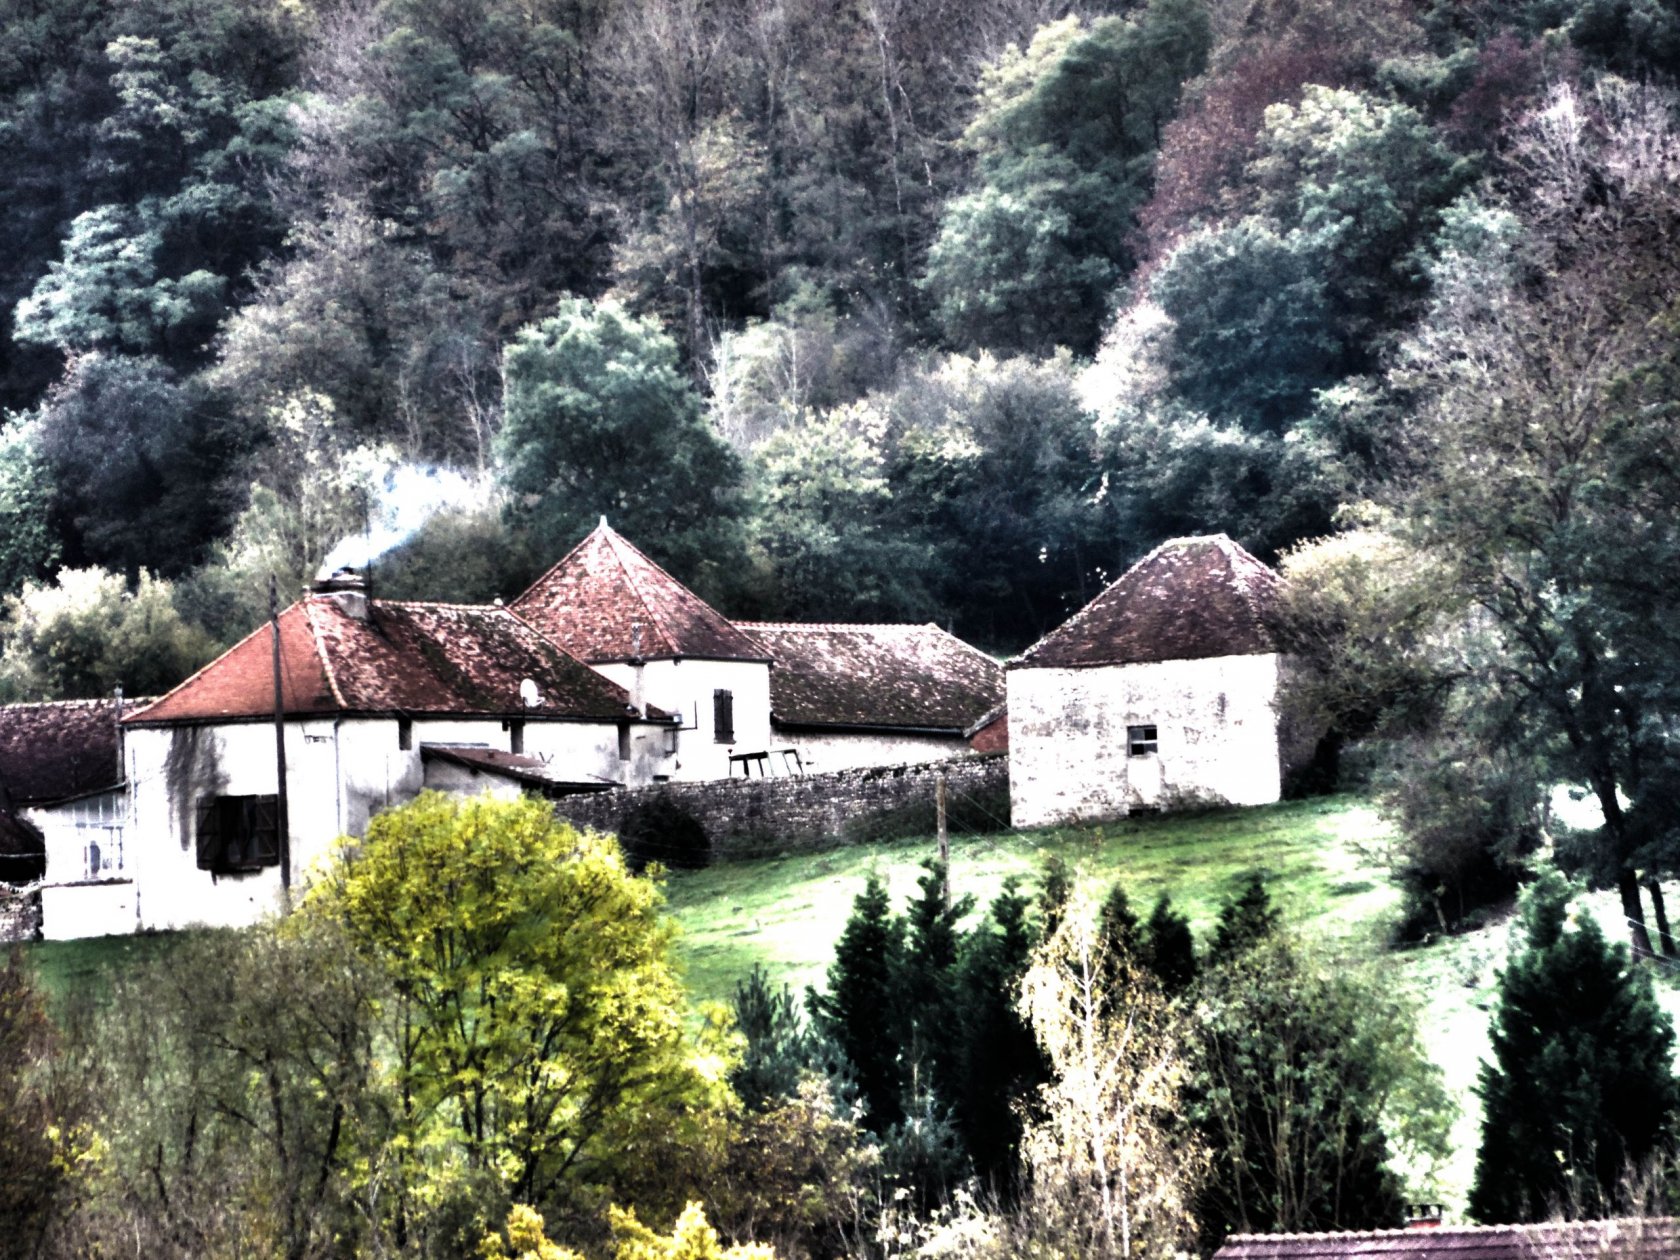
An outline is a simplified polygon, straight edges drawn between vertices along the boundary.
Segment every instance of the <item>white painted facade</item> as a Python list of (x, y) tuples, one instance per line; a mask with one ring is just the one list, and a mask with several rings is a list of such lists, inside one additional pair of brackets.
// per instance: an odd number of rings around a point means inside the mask
[(132, 863), (125, 840), (129, 810), (126, 790), (115, 788), (50, 806), (24, 809), (23, 814), (43, 835), (46, 861), (42, 892), (43, 936), (53, 941), (131, 932), (137, 927)]
[[(592, 667), (628, 691), (637, 706), (650, 704), (682, 718), (667, 775), (678, 782), (728, 778), (731, 754), (762, 752), (773, 747), (770, 726), (770, 667), (767, 662), (680, 657), (649, 660), (639, 666), (626, 662), (603, 662)], [(732, 738), (720, 740), (714, 721), (719, 691), (729, 693), (733, 718)]]
[[(286, 722), (288, 822), (294, 889), (341, 835), (362, 835), (373, 813), (413, 798), (424, 787), (423, 743), (474, 744), (546, 758), (574, 773), (629, 783), (651, 783), (669, 763), (665, 730), (643, 723), (629, 723), (627, 750), (614, 723), (525, 720), (522, 726), (497, 719), (414, 719), (405, 738), (396, 718), (326, 718)], [(277, 781), (274, 729), (269, 722), (230, 722), (220, 724), (130, 728), (126, 739), (132, 815), (125, 844), (137, 887), (139, 926), (149, 929), (247, 925), (282, 908), (281, 873), (276, 866), (231, 875), (199, 869), (196, 844), (197, 804), (204, 797), (274, 795)]]
[(971, 750), (963, 736), (877, 731), (823, 731), (799, 730), (777, 732), (778, 746), (790, 746), (798, 750), (805, 772), (816, 773), (860, 768), (923, 763), (967, 755)]
[[(1283, 772), (1279, 743), (1280, 656), (1272, 653), (1081, 668), (1020, 667), (1007, 672), (1012, 825), (1034, 827), (1123, 816), (1136, 808), (1165, 808), (1192, 801), (1241, 805), (1266, 804), (1280, 800)], [(1155, 727), (1156, 751), (1133, 756), (1127, 734), (1131, 727)]]

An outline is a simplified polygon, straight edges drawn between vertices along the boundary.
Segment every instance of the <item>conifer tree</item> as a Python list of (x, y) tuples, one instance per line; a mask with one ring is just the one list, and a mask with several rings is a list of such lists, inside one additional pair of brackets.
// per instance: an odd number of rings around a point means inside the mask
[(1173, 910), (1168, 894), (1161, 895), (1145, 927), (1142, 958), (1145, 968), (1157, 978), (1166, 996), (1172, 997), (1186, 991), (1194, 981), (1197, 973), (1193, 936), (1187, 919)]
[(902, 921), (892, 914), (884, 879), (871, 872), (837, 944), (835, 958), (828, 971), (826, 993), (809, 992), (807, 1002), (818, 1032), (838, 1046), (853, 1070), (864, 1110), (863, 1125), (880, 1134), (902, 1119), (905, 1066), (901, 1053), (903, 1039), (902, 1012), (897, 990), (904, 941)]
[(1047, 1069), (1034, 1034), (1018, 1010), (1021, 976), (1025, 973), (1036, 939), (1027, 917), (1031, 900), (1010, 881), (991, 905), (987, 921), (966, 938), (960, 971), (961, 1035), (961, 1079), (954, 1110), (978, 1178), (992, 1189), (1006, 1194), (1019, 1157), (1024, 1103), (1046, 1078)]
[(1608, 943), (1596, 923), (1586, 916), (1568, 926), (1568, 886), (1556, 874), (1544, 877), (1525, 898), (1521, 939), (1501, 977), (1492, 1033), (1494, 1061), (1483, 1065), (1478, 1091), (1485, 1106), (1483, 1138), (1468, 1208), (1476, 1219), (1489, 1223), (1543, 1220), (1557, 1210), (1585, 1217), (1604, 1216), (1623, 1208), (1617, 1193), (1626, 1172), (1673, 1148), (1680, 1091), (1673, 1070), (1674, 1037), (1670, 1021), (1656, 1003), (1648, 975), (1631, 966), (1626, 948)]
[(1280, 914), (1271, 901), (1259, 871), (1251, 871), (1241, 893), (1221, 909), (1214, 945), (1215, 956), (1222, 957), (1244, 950), (1271, 935), (1279, 923)]

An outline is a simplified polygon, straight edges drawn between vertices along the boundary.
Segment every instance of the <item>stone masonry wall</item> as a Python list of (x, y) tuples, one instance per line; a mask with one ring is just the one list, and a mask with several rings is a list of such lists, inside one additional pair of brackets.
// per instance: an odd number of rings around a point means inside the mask
[[(688, 816), (703, 828), (714, 858), (742, 857), (821, 848), (904, 835), (934, 833), (936, 785), (941, 773), (946, 777), (948, 817), (953, 833), (1008, 828), (1008, 755), (960, 757), (917, 765), (865, 768), (781, 778), (726, 779), (692, 783), (669, 783), (590, 796), (564, 797), (555, 802), (556, 814), (577, 824), (617, 834), (635, 828), (638, 817)], [(677, 853), (663, 854), (654, 847), (645, 854), (676, 864)]]
[(38, 890), (24, 892), (16, 889), (0, 886), (0, 943), (26, 942), (38, 939), (41, 927), (41, 896)]

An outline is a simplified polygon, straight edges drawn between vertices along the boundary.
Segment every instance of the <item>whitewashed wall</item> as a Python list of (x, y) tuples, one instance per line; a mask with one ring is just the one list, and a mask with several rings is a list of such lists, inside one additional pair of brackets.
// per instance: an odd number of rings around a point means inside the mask
[[(1081, 669), (1020, 668), (1007, 671), (1012, 824), (1021, 828), (1123, 816), (1134, 808), (1195, 800), (1254, 806), (1279, 800), (1281, 785), (1276, 704), (1279, 680), (1279, 656), (1266, 654)], [(1135, 758), (1128, 755), (1127, 727), (1148, 724), (1158, 728), (1158, 753)]]
[(41, 890), (42, 936), (48, 940), (69, 940), (131, 933), (137, 930), (136, 884), (129, 880), (108, 880), (100, 882), (42, 886)]
[[(676, 755), (668, 772), (672, 779), (684, 782), (728, 777), (730, 754), (763, 751), (773, 746), (770, 727), (769, 664), (763, 663), (682, 658), (652, 660), (640, 667), (642, 701), (681, 716), (683, 728), (678, 734)], [(728, 744), (718, 742), (713, 727), (713, 696), (719, 688), (733, 693), (734, 739)], [(595, 666), (596, 670), (637, 696), (637, 668), (625, 663), (608, 663)]]
[[(211, 795), (263, 795), (275, 792), (276, 766), (273, 725), (264, 721), (210, 726), (130, 729), (127, 739), (132, 810), (125, 846), (138, 885), (140, 926), (161, 929), (191, 925), (234, 926), (249, 924), (282, 908), (279, 867), (223, 876), (198, 869), (195, 837), (198, 799)], [(500, 719), (414, 720), (409, 748), (399, 748), (398, 722), (391, 717), (286, 723), (289, 832), (295, 889), (341, 834), (361, 835), (374, 812), (412, 799), (424, 786), (423, 743), (472, 743), (510, 751), (512, 732)], [(638, 772), (645, 783), (665, 763), (663, 730), (632, 724), (631, 762), (621, 762), (617, 723), (525, 721), (523, 743), (526, 754), (550, 757), (569, 770), (622, 781)]]
[(777, 732), (777, 747), (791, 746), (799, 751), (804, 771), (815, 773), (869, 767), (922, 763), (969, 754), (971, 748), (961, 735), (948, 736), (862, 732), (801, 732)]

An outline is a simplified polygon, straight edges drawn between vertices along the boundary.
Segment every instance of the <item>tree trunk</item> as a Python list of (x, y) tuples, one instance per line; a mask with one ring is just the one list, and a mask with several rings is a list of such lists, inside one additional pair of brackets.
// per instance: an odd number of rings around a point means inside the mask
[(1636, 959), (1648, 959), (1654, 955), (1649, 935), (1643, 919), (1643, 912), (1637, 877), (1632, 871), (1624, 869), (1618, 876), (1618, 888), (1622, 908), (1630, 934), (1633, 952)]
[(1670, 931), (1664, 898), (1658, 878), (1653, 875), (1647, 877), (1646, 886), (1650, 895), (1658, 936), (1658, 943), (1663, 956), (1674, 957), (1677, 953), (1675, 943)]

